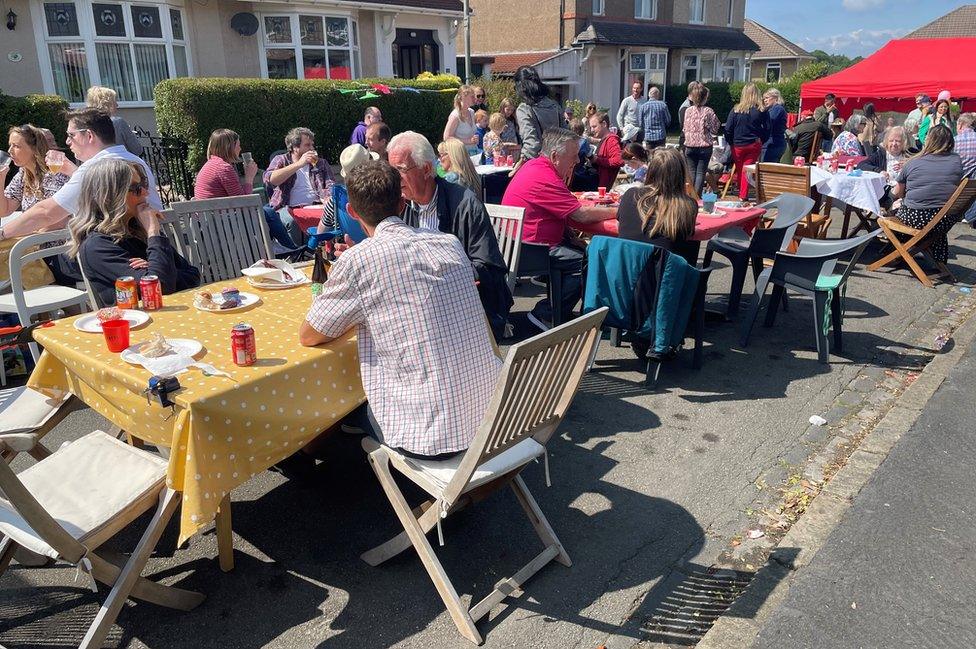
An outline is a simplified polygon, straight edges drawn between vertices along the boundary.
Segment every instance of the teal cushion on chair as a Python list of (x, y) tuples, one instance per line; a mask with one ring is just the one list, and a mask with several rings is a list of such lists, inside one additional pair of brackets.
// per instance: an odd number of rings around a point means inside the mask
[(840, 284), (842, 277), (841, 275), (830, 275), (826, 276), (822, 275), (818, 277), (815, 287), (815, 290), (824, 291), (830, 291), (836, 289)]

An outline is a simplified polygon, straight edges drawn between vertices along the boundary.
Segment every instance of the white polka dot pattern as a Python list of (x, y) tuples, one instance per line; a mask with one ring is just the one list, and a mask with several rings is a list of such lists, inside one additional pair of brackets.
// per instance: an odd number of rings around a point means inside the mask
[[(30, 380), (31, 388), (69, 390), (109, 420), (136, 437), (171, 449), (167, 481), (183, 493), (180, 544), (214, 520), (220, 497), (301, 447), (364, 401), (355, 336), (350, 334), (322, 348), (304, 348), (298, 344), (298, 329), (312, 301), (308, 286), (282, 291), (259, 291), (238, 280), (207, 286), (211, 293), (232, 285), (260, 295), (262, 301), (248, 311), (231, 313), (204, 313), (192, 307), (194, 291), (164, 296), (165, 309), (151, 313), (151, 323), (130, 333), (133, 344), (144, 341), (157, 331), (167, 337), (199, 340), (206, 350), (197, 358), (229, 373), (233, 378), (205, 376), (195, 369), (178, 376), (182, 389), (175, 395), (176, 417), (155, 403), (148, 405), (143, 393), (150, 375), (146, 369), (125, 363), (107, 350), (102, 336), (75, 331), (69, 317), (35, 335), (46, 350)], [(232, 326), (244, 320), (255, 329), (258, 362), (250, 367), (237, 367), (230, 358), (230, 333)], [(243, 452), (259, 444), (264, 451), (259, 457)], [(324, 408), (296, 407), (297, 400)]]

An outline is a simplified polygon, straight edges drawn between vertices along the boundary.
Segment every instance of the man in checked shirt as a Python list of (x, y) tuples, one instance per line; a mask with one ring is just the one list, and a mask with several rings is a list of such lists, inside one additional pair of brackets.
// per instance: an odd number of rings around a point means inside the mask
[(354, 169), (347, 178), (350, 214), (360, 222), (369, 239), (345, 250), (334, 265), (320, 295), (314, 301), (299, 332), (301, 345), (312, 346), (328, 343), (356, 327), (362, 378), (375, 434), (382, 443), (413, 457), (445, 459), (464, 451), (471, 442), (493, 394), (501, 362), (494, 353), (475, 280), (475, 272), (458, 239), (450, 234), (412, 228), (396, 216), (404, 208), (399, 172), (384, 161), (370, 161)]

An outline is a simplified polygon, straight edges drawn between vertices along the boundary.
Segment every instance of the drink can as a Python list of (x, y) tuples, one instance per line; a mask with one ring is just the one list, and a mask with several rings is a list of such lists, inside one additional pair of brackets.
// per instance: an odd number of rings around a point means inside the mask
[(816, 166), (820, 168), (824, 168), (824, 158), (823, 153), (819, 154), (816, 160)]
[(161, 283), (157, 275), (146, 275), (139, 280), (139, 290), (141, 297), (144, 311), (151, 311), (160, 310), (163, 306)]
[(830, 166), (830, 170), (832, 173), (836, 173), (838, 171), (839, 167), (839, 159), (835, 157), (831, 159)]
[(509, 154), (507, 157), (507, 166), (511, 167), (515, 165), (515, 160), (513, 155)]
[(804, 156), (795, 156), (793, 162), (794, 166), (798, 167), (802, 167), (806, 165), (806, 160)]
[(121, 309), (138, 309), (139, 305), (137, 286), (137, 282), (133, 276), (125, 276), (117, 279), (115, 283), (116, 299), (116, 306)]
[(256, 344), (255, 333), (252, 327), (246, 323), (239, 323), (232, 328), (231, 335), (231, 343), (232, 359), (235, 364), (239, 366), (248, 366), (253, 365), (256, 361)]
[(845, 167), (845, 171), (849, 173), (854, 170), (854, 164), (853, 160), (848, 160), (846, 163)]

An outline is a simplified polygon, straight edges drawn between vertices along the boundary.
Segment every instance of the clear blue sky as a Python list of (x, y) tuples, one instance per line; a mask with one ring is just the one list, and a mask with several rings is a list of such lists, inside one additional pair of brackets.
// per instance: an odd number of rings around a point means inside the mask
[(746, 16), (762, 24), (808, 50), (821, 49), (832, 54), (845, 54), (849, 56), (867, 56), (891, 39), (900, 37), (966, 3), (935, 0), (746, 0)]

